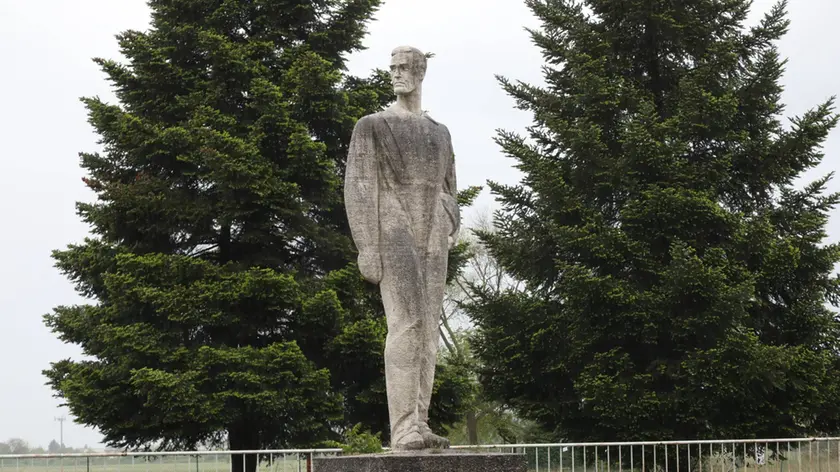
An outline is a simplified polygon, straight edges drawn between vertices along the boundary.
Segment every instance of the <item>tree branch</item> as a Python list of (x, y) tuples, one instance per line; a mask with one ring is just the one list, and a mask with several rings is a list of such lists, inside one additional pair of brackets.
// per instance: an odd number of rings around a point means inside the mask
[[(452, 341), (454, 348), (454, 352), (460, 359), (462, 356), (462, 351), (459, 344), (456, 339), (454, 333), (449, 324), (448, 319), (444, 310), (442, 308), (441, 325), (446, 331), (450, 337)], [(446, 338), (444, 335), (444, 339)]]

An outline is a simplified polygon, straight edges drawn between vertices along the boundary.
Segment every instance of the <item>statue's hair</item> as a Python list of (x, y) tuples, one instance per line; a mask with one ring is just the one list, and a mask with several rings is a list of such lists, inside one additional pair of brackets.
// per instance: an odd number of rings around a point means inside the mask
[(391, 55), (392, 57), (400, 53), (407, 53), (412, 55), (412, 65), (421, 76), (425, 75), (427, 67), (427, 58), (425, 54), (415, 47), (407, 46), (399, 46), (392, 51)]

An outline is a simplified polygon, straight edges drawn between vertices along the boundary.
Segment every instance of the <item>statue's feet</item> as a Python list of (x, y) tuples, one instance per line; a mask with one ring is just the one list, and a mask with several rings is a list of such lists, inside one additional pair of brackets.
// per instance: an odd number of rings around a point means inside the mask
[(426, 425), (422, 425), (420, 428), (420, 433), (424, 442), (425, 448), (434, 449), (445, 449), (450, 447), (450, 441), (446, 438), (440, 436), (433, 433), (430, 428)]
[(430, 432), (429, 432), (422, 435), (425, 447), (431, 449), (446, 449), (450, 447), (450, 441), (446, 438), (442, 437)]
[(393, 449), (399, 451), (410, 451), (421, 450), (426, 447), (424, 437), (418, 432), (414, 431), (407, 434), (401, 438), (393, 445)]

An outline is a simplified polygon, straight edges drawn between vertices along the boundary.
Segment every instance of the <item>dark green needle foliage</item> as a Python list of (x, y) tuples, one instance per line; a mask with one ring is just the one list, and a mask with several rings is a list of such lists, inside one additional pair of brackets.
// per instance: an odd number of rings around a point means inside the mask
[[(81, 346), (86, 358), (56, 362), (45, 373), (51, 386), (81, 423), (99, 428), (110, 446), (130, 448), (193, 448), (200, 444), (220, 444), (239, 449), (321, 445), (358, 423), (387, 437), (388, 423), (383, 374), (384, 320), (377, 289), (363, 282), (357, 270), (342, 199), (344, 164), (352, 128), (361, 116), (378, 111), (394, 99), (386, 72), (375, 70), (369, 78), (348, 77), (344, 65), (348, 53), (358, 49), (378, 0), (151, 0), (152, 23), (148, 32), (128, 31), (117, 37), (126, 63), (96, 59), (114, 87), (119, 104), (109, 104), (97, 98), (84, 98), (92, 126), (101, 138), (102, 153), (82, 154), (85, 182), (96, 194), (96, 202), (78, 204), (78, 213), (94, 232), (89, 239), (54, 254), (58, 266), (91, 303), (57, 308), (44, 319), (61, 340)], [(454, 404), (460, 380), (443, 372), (440, 383), (446, 405)], [(459, 412), (438, 407), (440, 422), (457, 419)]]
[(767, 437), (784, 437), (836, 432), (840, 400), (837, 319), (829, 305), (838, 302), (838, 279), (833, 273), (840, 256), (838, 245), (825, 243), (827, 218), (839, 195), (824, 192), (830, 175), (802, 185), (797, 179), (822, 160), (821, 145), (837, 122), (832, 98), (788, 122), (783, 121), (780, 84), (784, 63), (774, 45), (788, 29), (784, 2), (777, 5), (752, 27), (746, 26), (749, 0), (531, 0), (527, 3), (543, 25), (532, 37), (545, 56), (544, 87), (501, 80), (504, 88), (535, 120), (526, 137), (501, 131), (497, 141), (524, 176), (519, 186), (490, 185), (502, 206), (495, 220), (499, 231), (481, 235), (492, 253), (527, 289), (495, 296), (486, 292), (470, 310), (480, 332), (473, 344), (484, 368), (483, 381), (489, 393), (565, 439), (585, 441)]

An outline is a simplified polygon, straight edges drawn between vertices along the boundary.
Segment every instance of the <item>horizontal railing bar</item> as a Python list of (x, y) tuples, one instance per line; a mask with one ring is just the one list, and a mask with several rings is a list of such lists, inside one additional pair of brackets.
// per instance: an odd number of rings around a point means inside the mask
[(840, 441), (839, 437), (826, 437), (824, 438), (794, 438), (764, 439), (700, 440), (645, 441), (627, 442), (596, 442), (574, 443), (540, 443), (518, 444), (473, 445), (464, 445), (450, 446), (453, 448), (463, 449), (474, 448), (514, 448), (557, 447), (582, 447), (607, 446), (618, 447), (662, 445), (686, 445), (709, 444), (732, 444), (755, 443), (759, 444), (781, 442), (800, 442), (805, 443), (809, 442)]
[[(630, 447), (634, 446), (732, 444), (798, 443), (840, 441), (840, 437), (811, 437), (807, 438), (742, 439), (708, 440), (636, 441), (632, 442), (591, 442), (569, 443), (539, 443), (472, 445), (459, 445), (451, 446), (452, 449), (486, 449), (551, 448), (606, 447)], [(341, 453), (342, 449), (338, 448), (307, 449), (231, 450), (179, 451), (141, 452), (126, 451), (55, 454), (16, 454), (0, 455), (3, 460), (16, 459), (47, 459), (80, 458), (136, 457), (181, 456), (185, 457), (204, 456), (258, 455), (301, 454), (328, 454)]]
[(224, 450), (190, 451), (133, 452), (129, 451), (88, 453), (46, 454), (18, 454), (0, 455), (1, 459), (29, 459), (72, 458), (81, 458), (90, 457), (95, 458), (118, 457), (132, 457), (183, 456), (195, 457), (193, 456), (236, 455), (279, 454), (307, 454), (330, 453), (339, 453), (343, 450), (339, 448), (329, 449), (293, 449), (271, 450)]

